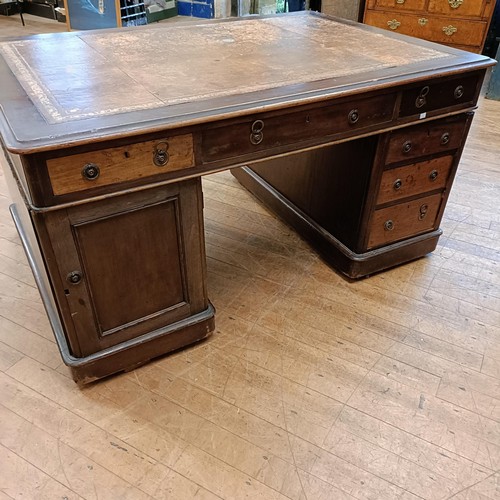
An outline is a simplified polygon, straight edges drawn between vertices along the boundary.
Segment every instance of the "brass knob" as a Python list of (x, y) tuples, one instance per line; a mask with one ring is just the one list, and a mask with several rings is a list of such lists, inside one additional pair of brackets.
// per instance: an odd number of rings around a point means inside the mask
[(448, 132), (444, 132), (446, 133), (443, 133), (440, 139), (440, 144), (442, 145), (446, 145), (449, 143), (450, 139), (450, 135)]
[(73, 271), (69, 273), (68, 274), (66, 278), (68, 282), (74, 285), (78, 284), (81, 282), (82, 278), (82, 273), (79, 271)]
[(169, 155), (168, 150), (169, 146), (167, 142), (163, 142), (158, 144), (157, 144), (153, 153), (153, 162), (156, 166), (160, 167), (164, 166), (168, 163), (169, 159)]
[(88, 163), (83, 167), (82, 171), (82, 175), (84, 179), (90, 181), (95, 180), (99, 177), (100, 173), (100, 169), (99, 169), (98, 165), (97, 165), (93, 163)]
[(387, 220), (384, 224), (384, 229), (388, 231), (392, 231), (394, 228), (394, 222), (391, 220)]
[(438, 175), (438, 171), (437, 170), (433, 170), (429, 173), (429, 177), (430, 181), (435, 181), (437, 179)]
[(460, 85), (456, 87), (454, 91), (454, 95), (455, 99), (460, 99), (464, 94), (464, 89), (462, 85)]
[(412, 142), (408, 140), (403, 143), (402, 152), (406, 154), (410, 152), (412, 148)]
[(393, 189), (395, 190), (399, 190), (402, 186), (402, 181), (401, 179), (397, 179), (394, 183), (393, 185)]
[(255, 145), (259, 144), (263, 141), (264, 135), (263, 136), (264, 122), (261, 120), (256, 120), (252, 123), (251, 127), (250, 142)]
[(348, 120), (350, 124), (354, 124), (358, 122), (359, 118), (359, 111), (356, 109), (354, 109), (350, 111), (348, 115)]

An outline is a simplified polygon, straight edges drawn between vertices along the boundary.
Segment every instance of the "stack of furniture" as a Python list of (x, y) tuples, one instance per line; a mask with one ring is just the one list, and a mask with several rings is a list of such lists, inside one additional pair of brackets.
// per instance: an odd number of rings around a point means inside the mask
[(365, 8), (364, 23), (393, 31), (477, 53), (482, 52), (495, 6), (495, 0), (367, 0)]

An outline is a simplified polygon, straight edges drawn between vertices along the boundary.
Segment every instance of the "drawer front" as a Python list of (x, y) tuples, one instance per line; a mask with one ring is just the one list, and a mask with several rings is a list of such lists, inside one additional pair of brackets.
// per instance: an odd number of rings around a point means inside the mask
[(408, 10), (418, 10), (420, 11), (425, 9), (426, 0), (368, 0), (368, 8), (387, 9), (394, 9), (394, 12)]
[(487, 3), (494, 4), (492, 0), (486, 2), (486, 0), (429, 0), (428, 11), (431, 13), (455, 17), (472, 17), (481, 18), (485, 9)]
[(172, 171), (194, 166), (193, 138), (191, 134), (186, 134), (120, 147), (88, 152), (47, 160), (47, 168), (54, 195), (61, 195), (107, 185), (149, 177)]
[(443, 17), (435, 17), (431, 14), (415, 14), (381, 11), (368, 11), (365, 17), (365, 23), (404, 34), (436, 42), (442, 43), (468, 45), (476, 46), (481, 44), (486, 26), (486, 22), (455, 19)]
[(465, 107), (474, 105), (476, 100), (477, 90), (479, 83), (480, 75), (472, 75), (455, 77), (440, 83), (420, 84), (413, 87), (404, 92), (402, 98), (399, 113), (400, 116), (409, 116), (424, 113), (442, 108), (461, 105)]
[(327, 141), (328, 137), (391, 121), (393, 116), (395, 103), (395, 94), (388, 94), (369, 98), (347, 100), (343, 102), (277, 115), (263, 115), (247, 121), (214, 128), (203, 131), (202, 138), (203, 161), (208, 162), (229, 158), (312, 140), (317, 144)]
[(461, 116), (460, 119), (451, 121), (445, 120), (439, 120), (397, 130), (391, 133), (386, 156), (386, 164), (414, 159), (423, 156), (442, 152), (459, 148), (463, 141), (467, 116)]
[(449, 155), (426, 161), (387, 170), (383, 173), (380, 185), (377, 201), (378, 205), (438, 189), (443, 189), (446, 185), (447, 181), (453, 162), (453, 156)]
[(442, 194), (436, 194), (434, 195), (420, 198), (406, 203), (402, 203), (386, 208), (376, 210), (373, 215), (369, 230), (368, 244), (367, 248), (370, 249), (420, 234), (433, 229), (441, 202)]

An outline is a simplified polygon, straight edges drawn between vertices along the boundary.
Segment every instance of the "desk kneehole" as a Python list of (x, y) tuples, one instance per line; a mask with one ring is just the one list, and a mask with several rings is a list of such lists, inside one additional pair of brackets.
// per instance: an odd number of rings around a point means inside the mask
[(119, 147), (81, 153), (47, 160), (47, 168), (52, 188), (53, 194), (57, 196), (138, 179), (157, 175), (194, 166), (193, 138), (191, 134), (186, 134), (133, 144)]

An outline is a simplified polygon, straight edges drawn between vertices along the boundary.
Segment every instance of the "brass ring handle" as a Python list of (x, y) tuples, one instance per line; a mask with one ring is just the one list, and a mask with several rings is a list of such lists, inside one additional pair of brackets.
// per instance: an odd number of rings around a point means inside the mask
[(85, 164), (82, 170), (82, 175), (85, 180), (91, 181), (95, 180), (99, 177), (100, 173), (100, 170), (97, 164), (91, 163)]
[(393, 189), (395, 190), (399, 190), (402, 186), (402, 181), (401, 179), (397, 179), (394, 183), (393, 185)]
[(156, 145), (153, 155), (153, 162), (156, 166), (160, 167), (164, 166), (168, 163), (169, 159), (169, 155), (168, 150), (169, 146), (167, 142), (163, 142)]
[(430, 92), (430, 88), (429, 86), (425, 86), (420, 90), (419, 94), (416, 99), (415, 104), (416, 107), (419, 108), (423, 107), (426, 103), (426, 97), (429, 93)]
[(263, 134), (264, 124), (263, 120), (256, 120), (252, 123), (251, 128), (250, 141), (253, 145), (257, 145), (261, 143), (263, 140), (264, 136)]
[(354, 124), (358, 122), (359, 118), (359, 111), (356, 109), (354, 109), (350, 111), (348, 115), (348, 120), (350, 124)]
[(460, 85), (456, 87), (454, 91), (454, 95), (455, 99), (460, 99), (464, 94), (464, 87), (461, 85)]
[(396, 0), (396, 4), (404, 4), (405, 2), (405, 0)]
[(428, 211), (428, 205), (426, 204), (424, 204), (420, 206), (419, 213), (419, 220), (423, 220), (425, 217)]
[(437, 170), (433, 170), (429, 173), (429, 177), (430, 181), (435, 181), (437, 179), (438, 175), (438, 171)]
[(412, 148), (412, 142), (408, 140), (404, 142), (402, 148), (402, 152), (406, 154), (410, 152)]
[(388, 231), (392, 231), (394, 228), (394, 222), (391, 220), (387, 220), (384, 224), (384, 229)]
[(446, 133), (443, 133), (440, 139), (440, 144), (443, 145), (447, 145), (450, 141), (450, 133), (448, 132), (444, 132)]
[(68, 274), (66, 278), (68, 282), (74, 285), (76, 285), (80, 283), (82, 279), (82, 273), (79, 271), (73, 271), (69, 273)]

